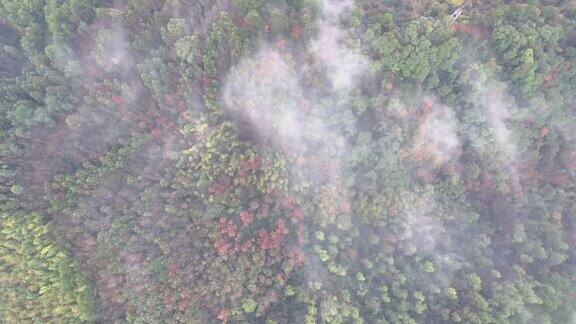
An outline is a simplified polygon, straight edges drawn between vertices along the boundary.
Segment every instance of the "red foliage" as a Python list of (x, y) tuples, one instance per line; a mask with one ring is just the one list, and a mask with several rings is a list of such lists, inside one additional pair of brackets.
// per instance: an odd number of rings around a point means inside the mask
[(389, 233), (384, 236), (384, 240), (388, 243), (392, 245), (396, 244), (398, 240), (396, 235), (394, 234)]
[(204, 88), (208, 88), (212, 83), (212, 78), (206, 75), (202, 75), (200, 78), (200, 80)]
[(277, 249), (281, 247), (283, 240), (285, 235), (289, 233), (288, 227), (287, 229), (286, 225), (286, 221), (283, 219), (278, 219), (276, 223), (275, 229), (270, 233), (265, 229), (263, 228), (258, 231), (258, 243), (261, 249), (264, 250), (273, 249)]
[(275, 45), (277, 49), (282, 50), (285, 48), (285, 41), (284, 39), (281, 39), (277, 40)]
[(281, 247), (284, 237), (284, 235), (280, 232), (275, 231), (271, 233), (270, 238), (270, 249), (278, 249)]
[(474, 181), (468, 185), (468, 189), (479, 193), (485, 197), (489, 197), (493, 195), (497, 190), (497, 184), (495, 178), (490, 174), (485, 174), (478, 180)]
[(187, 105), (185, 101), (183, 100), (179, 100), (178, 103), (178, 110), (182, 113), (186, 112), (187, 108)]
[(302, 28), (301, 26), (297, 25), (293, 27), (291, 32), (290, 35), (293, 39), (299, 39), (302, 34), (303, 29)]
[(243, 161), (243, 168), (250, 171), (254, 171), (259, 169), (261, 165), (261, 163), (260, 159), (256, 158), (254, 159), (252, 159)]
[(270, 305), (278, 301), (278, 295), (276, 291), (270, 290), (269, 290), (260, 302), (258, 306), (263, 312), (266, 312)]
[(276, 74), (279, 73), (283, 63), (283, 60), (281, 54), (274, 51), (265, 54), (263, 60), (258, 64), (257, 71), (257, 75), (267, 79)]
[(430, 112), (433, 105), (433, 100), (430, 98), (425, 98), (423, 102), (423, 104), (422, 109), (424, 114)]
[(564, 174), (557, 174), (550, 177), (550, 183), (555, 186), (559, 187), (564, 188), (568, 187), (570, 180), (568, 176)]
[(275, 276), (276, 281), (282, 285), (285, 283), (286, 277), (284, 274), (280, 273)]
[(209, 188), (208, 189), (209, 194), (212, 194), (216, 196), (221, 196), (225, 193), (229, 186), (231, 182), (230, 178), (226, 177), (222, 179), (211, 184)]
[(290, 216), (293, 223), (297, 223), (301, 221), (303, 219), (304, 215), (301, 209), (297, 207), (296, 207), (291, 210)]
[(246, 28), (250, 27), (250, 26), (249, 22), (245, 19), (244, 18), (240, 18), (238, 19), (234, 19), (234, 21), (235, 25), (242, 29), (246, 29)]
[(253, 243), (253, 239), (252, 239), (250, 240), (249, 240), (240, 245), (240, 250), (242, 253), (246, 253), (252, 249)]
[(267, 204), (262, 206), (260, 211), (261, 215), (266, 216), (268, 215), (269, 211), (269, 206)]
[(296, 226), (296, 233), (297, 239), (299, 244), (304, 244), (305, 242), (305, 228), (303, 224), (302, 223), (298, 223)]
[(168, 266), (168, 276), (171, 280), (175, 279), (178, 273), (178, 268), (176, 264), (172, 263)]
[(181, 312), (185, 312), (188, 308), (189, 306), (189, 302), (185, 299), (183, 299), (179, 301), (177, 306), (179, 311)]
[(160, 128), (154, 128), (156, 129), (152, 129), (151, 134), (151, 135), (153, 138), (157, 138), (162, 137), (163, 133), (163, 130)]
[(458, 23), (454, 23), (451, 27), (454, 32), (459, 33), (463, 33), (471, 36), (477, 38), (486, 39), (490, 38), (490, 33), (487, 31), (476, 26), (463, 25)]
[(101, 70), (95, 66), (91, 63), (89, 64), (85, 64), (83, 68), (84, 76), (89, 79), (94, 79), (99, 76), (101, 75)]
[(419, 179), (423, 182), (427, 184), (429, 184), (434, 182), (437, 176), (437, 174), (436, 170), (432, 169), (429, 167), (420, 167), (416, 172), (417, 175)]
[(258, 244), (262, 250), (271, 250), (278, 249), (281, 245), (284, 237), (283, 233), (275, 230), (271, 234), (265, 229), (263, 228), (258, 231)]
[(307, 257), (305, 253), (302, 250), (298, 249), (291, 249), (288, 253), (289, 263), (294, 267), (298, 267), (302, 265), (307, 261)]
[(165, 94), (164, 97), (165, 102), (167, 106), (173, 108), (177, 108), (178, 110), (182, 110), (181, 109), (180, 105), (181, 103), (177, 95), (173, 94)]
[(222, 321), (225, 322), (228, 320), (230, 313), (230, 311), (226, 309), (221, 309), (217, 317), (217, 319)]
[(340, 211), (344, 213), (350, 213), (351, 211), (351, 205), (349, 201), (343, 201), (340, 205)]
[(515, 196), (513, 197), (520, 199), (524, 197), (524, 190), (518, 179), (514, 178), (510, 181), (509, 185), (513, 195)]
[(236, 226), (232, 221), (225, 218), (220, 218), (219, 223), (220, 232), (224, 235), (226, 235), (231, 238), (233, 238), (237, 237), (238, 231)]
[(172, 308), (172, 304), (173, 302), (171, 294), (168, 292), (166, 292), (163, 296), (163, 301), (164, 305), (167, 309), (171, 309)]
[(573, 171), (576, 171), (576, 151), (572, 150), (566, 150), (562, 152), (562, 160), (564, 165), (568, 168)]
[(552, 83), (557, 77), (559, 72), (559, 69), (555, 69), (547, 74), (543, 77), (543, 84), (542, 82), (543, 87), (549, 87)]
[(307, 99), (301, 98), (303, 99), (299, 99), (298, 103), (298, 107), (304, 111), (305, 112), (309, 112), (310, 110), (310, 105)]
[(261, 249), (264, 250), (270, 249), (271, 243), (271, 239), (269, 234), (267, 230), (263, 228), (258, 231), (258, 243)]
[(249, 226), (253, 221), (254, 217), (253, 213), (246, 211), (242, 211), (240, 214), (240, 218), (243, 225), (245, 226)]
[(214, 246), (217, 252), (220, 256), (227, 254), (229, 247), (228, 243), (222, 239), (219, 240), (214, 243)]
[(275, 234), (276, 233), (278, 233), (282, 235), (285, 235), (289, 233), (289, 231), (286, 227), (286, 221), (283, 219), (278, 219), (276, 222)]
[(111, 101), (116, 105), (124, 105), (125, 103), (125, 99), (123, 97), (115, 95), (116, 96), (112, 96)]
[(293, 196), (289, 196), (282, 199), (281, 198), (281, 203), (282, 207), (287, 208), (292, 208), (296, 203), (295, 199)]

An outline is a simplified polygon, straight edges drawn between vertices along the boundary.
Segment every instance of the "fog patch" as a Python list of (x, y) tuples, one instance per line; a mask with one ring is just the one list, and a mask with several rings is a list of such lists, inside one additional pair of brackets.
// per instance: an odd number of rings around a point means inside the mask
[(95, 61), (105, 72), (110, 73), (119, 71), (128, 74), (135, 63), (131, 55), (126, 47), (127, 41), (123, 30), (116, 28), (107, 28), (99, 31), (96, 39), (97, 45), (95, 50), (92, 54)]
[[(292, 159), (306, 173), (319, 173), (328, 177), (331, 182), (339, 178), (340, 161), (345, 151), (345, 141), (343, 137), (329, 129), (324, 121), (308, 113), (309, 110), (318, 109), (318, 99), (305, 97), (294, 68), (287, 63), (279, 52), (268, 47), (264, 47), (254, 58), (246, 58), (232, 68), (223, 88), (222, 97), (224, 108), (240, 121), (248, 123), (253, 129), (258, 140), (271, 144)], [(304, 165), (298, 161), (321, 159), (317, 165), (313, 163)], [(321, 167), (322, 163), (328, 160), (336, 164), (330, 168)]]
[(511, 117), (510, 109), (513, 104), (513, 99), (505, 93), (502, 87), (498, 87), (495, 83), (490, 82), (484, 85), (483, 89), (479, 94), (485, 115), (493, 133), (495, 139), (502, 151), (502, 156), (508, 164), (514, 163), (517, 159), (518, 155), (517, 149), (512, 138), (512, 133), (507, 125), (508, 121)]
[(426, 106), (426, 111), (421, 124), (415, 137), (414, 145), (414, 149), (417, 159), (430, 158), (433, 165), (438, 166), (451, 162), (457, 161), (462, 152), (461, 147), (461, 142), (457, 133), (458, 122), (451, 107), (438, 103), (434, 103), (430, 106)]
[(344, 40), (349, 39), (345, 33), (340, 27), (339, 22), (339, 16), (346, 10), (350, 10), (353, 5), (353, 1), (348, 0), (342, 1), (337, 1), (323, 0), (323, 14), (319, 22), (319, 34), (317, 39), (313, 41), (311, 49), (322, 65), (326, 68), (326, 72), (334, 91), (350, 91), (357, 83), (357, 79), (367, 72), (369, 60), (361, 53), (360, 49), (348, 46), (344, 44)]
[(437, 246), (439, 239), (446, 233), (440, 221), (433, 216), (435, 209), (435, 203), (431, 198), (427, 197), (415, 201), (413, 206), (409, 206), (404, 212), (405, 217), (402, 224), (403, 232), (400, 236), (400, 239), (408, 244), (407, 249), (408, 254), (412, 254), (417, 252), (422, 253), (433, 253)]

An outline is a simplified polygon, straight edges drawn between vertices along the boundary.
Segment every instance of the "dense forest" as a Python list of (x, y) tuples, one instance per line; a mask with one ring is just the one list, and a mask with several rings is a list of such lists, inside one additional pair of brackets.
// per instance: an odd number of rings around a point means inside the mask
[(435, 0), (0, 0), (0, 323), (140, 322), (144, 323), (576, 323), (576, 2), (572, 0), (483, 1)]

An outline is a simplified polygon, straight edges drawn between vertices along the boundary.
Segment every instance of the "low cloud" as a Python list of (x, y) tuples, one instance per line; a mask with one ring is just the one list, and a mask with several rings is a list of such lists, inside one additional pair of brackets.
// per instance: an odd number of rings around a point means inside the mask
[(461, 142), (457, 132), (458, 125), (452, 108), (438, 103), (430, 103), (431, 106), (425, 107), (430, 110), (426, 112), (415, 139), (414, 148), (416, 155), (421, 155), (420, 158), (429, 157), (432, 159), (432, 163), (436, 166), (457, 161), (461, 154)]
[(313, 41), (311, 49), (322, 65), (326, 68), (326, 72), (334, 91), (350, 91), (358, 82), (358, 78), (368, 71), (368, 60), (361, 52), (359, 48), (347, 46), (344, 42), (348, 38), (340, 27), (339, 22), (339, 16), (346, 10), (350, 10), (353, 4), (352, 1), (335, 1), (325, 0), (323, 3), (323, 15), (319, 22), (319, 34), (317, 39)]
[[(324, 121), (308, 113), (319, 106), (317, 98), (310, 98), (305, 96), (294, 68), (287, 63), (280, 53), (265, 46), (254, 58), (246, 58), (232, 69), (225, 83), (222, 98), (225, 108), (239, 121), (248, 123), (254, 130), (257, 139), (273, 145), (292, 159), (298, 160), (305, 159), (313, 159), (329, 160), (338, 164), (345, 151), (345, 141), (340, 135), (330, 130)], [(338, 170), (327, 171), (312, 164), (304, 167), (309, 172), (320, 172), (332, 179), (337, 177)]]

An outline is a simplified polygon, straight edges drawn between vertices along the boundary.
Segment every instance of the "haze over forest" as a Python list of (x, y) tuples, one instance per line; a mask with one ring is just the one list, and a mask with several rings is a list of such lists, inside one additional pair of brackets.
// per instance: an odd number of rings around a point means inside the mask
[(576, 2), (572, 0), (513, 1), (413, 0), (0, 0), (0, 323), (576, 323)]

